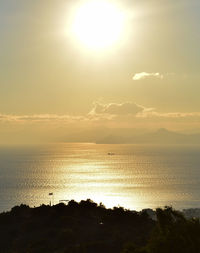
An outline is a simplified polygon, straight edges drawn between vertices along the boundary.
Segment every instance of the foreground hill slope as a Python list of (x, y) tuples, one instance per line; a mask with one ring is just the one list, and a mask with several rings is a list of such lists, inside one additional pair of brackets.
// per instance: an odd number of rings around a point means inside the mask
[(0, 253), (52, 253), (130, 253), (200, 253), (200, 223), (198, 219), (186, 219), (180, 212), (173, 210), (170, 206), (163, 209), (158, 208), (156, 211), (157, 221), (151, 220), (145, 211), (139, 212), (126, 210), (120, 207), (111, 209), (106, 209), (102, 204), (98, 205), (90, 200), (78, 202), (70, 201), (68, 205), (60, 204), (51, 207), (43, 205), (39, 207), (33, 208), (23, 205), (14, 207), (10, 212), (0, 213)]
[(102, 205), (98, 205), (90, 200), (78, 202), (70, 201), (68, 205), (60, 204), (51, 207), (43, 205), (39, 207), (33, 208), (23, 205), (14, 207), (10, 212), (0, 214), (0, 252), (11, 252), (15, 253), (32, 252), (92, 252), (120, 252), (125, 244), (130, 241), (139, 246), (143, 246), (147, 241), (154, 226), (154, 222), (144, 213), (140, 214), (136, 212), (127, 211), (122, 208), (107, 209)]

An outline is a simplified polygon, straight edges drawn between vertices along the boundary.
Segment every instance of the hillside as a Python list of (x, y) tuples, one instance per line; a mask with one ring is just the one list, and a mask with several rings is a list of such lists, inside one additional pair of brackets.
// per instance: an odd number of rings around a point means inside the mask
[(89, 200), (78, 203), (74, 201), (70, 201), (68, 205), (60, 204), (51, 207), (43, 205), (39, 207), (33, 208), (23, 205), (14, 207), (10, 212), (0, 214), (0, 252), (26, 253), (65, 252), (73, 253), (78, 252), (104, 253), (121, 252), (125, 244), (130, 241), (139, 246), (144, 246), (148, 239), (151, 231), (155, 223), (144, 213), (131, 212), (122, 208), (106, 209), (103, 205), (99, 205)]
[(17, 206), (13, 208), (10, 212), (0, 213), (0, 252), (3, 253), (96, 253), (196, 253), (200, 252), (200, 223), (198, 219), (186, 219), (180, 212), (173, 210), (170, 206), (163, 209), (158, 208), (156, 211), (157, 221), (151, 220), (146, 211), (138, 212), (126, 210), (121, 207), (116, 207), (112, 209), (106, 209), (102, 204), (98, 205), (90, 200), (82, 201), (78, 203), (72, 200), (66, 205), (62, 203), (54, 206), (49, 206), (43, 205), (39, 207), (31, 208), (25, 205)]

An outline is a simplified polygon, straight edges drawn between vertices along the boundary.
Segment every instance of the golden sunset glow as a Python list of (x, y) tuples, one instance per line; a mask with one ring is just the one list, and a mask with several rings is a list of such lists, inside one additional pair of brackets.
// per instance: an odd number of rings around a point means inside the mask
[(72, 23), (72, 33), (76, 40), (77, 40), (83, 45), (91, 49), (100, 49), (108, 47), (118, 43), (123, 35), (125, 27), (125, 18), (123, 13), (121, 9), (113, 4), (107, 1), (88, 1), (79, 7), (75, 12), (74, 19)]
[[(198, 32), (200, 28), (200, 0), (163, 1), (133, 0), (17, 0), (0, 0), (0, 83), (1, 87), (0, 98), (0, 211), (8, 210), (14, 205), (23, 203), (34, 206), (55, 201), (74, 199), (78, 201), (89, 198), (97, 202), (102, 202), (108, 207), (121, 205), (132, 210), (167, 205), (182, 208), (189, 206), (197, 207), (200, 202), (200, 97), (200, 37)], [(14, 252), (27, 252), (20, 250)]]

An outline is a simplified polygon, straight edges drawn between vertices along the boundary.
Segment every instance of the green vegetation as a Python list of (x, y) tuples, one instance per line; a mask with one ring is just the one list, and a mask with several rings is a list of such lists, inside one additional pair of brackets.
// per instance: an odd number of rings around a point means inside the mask
[(53, 252), (58, 253), (138, 253), (186, 253), (196, 253), (200, 252), (200, 225), (199, 220), (195, 219), (189, 220), (185, 219), (182, 214), (168, 207), (164, 209), (157, 209), (156, 212), (158, 221), (154, 221), (150, 219), (146, 212), (138, 212), (127, 210), (121, 207), (116, 207), (112, 209), (106, 209), (102, 204), (98, 205), (90, 200), (82, 201), (78, 203), (72, 200), (66, 205), (62, 203), (51, 207), (43, 205), (39, 207), (33, 208), (23, 205), (14, 207), (11, 211), (0, 214), (0, 252), (5, 253), (49, 253)]

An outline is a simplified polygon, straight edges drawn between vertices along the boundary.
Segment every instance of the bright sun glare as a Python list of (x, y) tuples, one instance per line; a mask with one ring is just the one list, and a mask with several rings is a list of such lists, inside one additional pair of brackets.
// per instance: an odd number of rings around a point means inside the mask
[(78, 40), (82, 44), (90, 49), (96, 50), (106, 48), (115, 44), (120, 41), (123, 35), (125, 19), (122, 11), (119, 7), (108, 1), (98, 0), (90, 0), (81, 5), (75, 12), (73, 19), (72, 26), (72, 33), (76, 40)]

